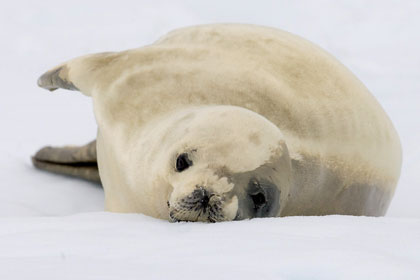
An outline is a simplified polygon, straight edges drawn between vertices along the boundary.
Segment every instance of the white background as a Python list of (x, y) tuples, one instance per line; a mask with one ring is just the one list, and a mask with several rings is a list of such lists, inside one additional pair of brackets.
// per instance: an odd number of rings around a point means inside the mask
[[(211, 238), (213, 232), (232, 232), (231, 237), (247, 232), (242, 241), (253, 239), (252, 232), (260, 228), (268, 236), (257, 238), (267, 240), (264, 244), (286, 241), (297, 246), (292, 248), (272, 248), (244, 247), (241, 260), (233, 264), (247, 264), (244, 276), (258, 276), (258, 271), (252, 266), (253, 262), (262, 266), (266, 258), (265, 276), (275, 279), (292, 277), (330, 279), (375, 275), (374, 271), (381, 270), (391, 278), (406, 276), (419, 263), (419, 239), (409, 235), (402, 244), (400, 240), (404, 234), (420, 234), (420, 174), (419, 169), (420, 147), (420, 1), (337, 1), (331, 0), (311, 1), (116, 1), (3, 1), (0, 10), (0, 80), (1, 84), (0, 119), (0, 213), (0, 241), (8, 250), (0, 249), (10, 270), (1, 270), (7, 277), (23, 277), (25, 270), (21, 266), (32, 268), (35, 276), (51, 277), (68, 275), (62, 261), (67, 260), (78, 273), (90, 271), (93, 278), (101, 274), (84, 266), (88, 251), (97, 256), (100, 252), (101, 245), (90, 247), (86, 240), (97, 240), (97, 234), (110, 233), (100, 225), (114, 224), (116, 228), (126, 227), (125, 238), (119, 239), (109, 234), (110, 249), (103, 255), (111, 257), (118, 247), (117, 257), (122, 268), (110, 271), (107, 261), (93, 261), (93, 268), (103, 268), (117, 278), (124, 274), (126, 279), (142, 275), (129, 271), (145, 271), (145, 266), (128, 265), (126, 261), (137, 247), (130, 245), (129, 254), (121, 248), (134, 238), (138, 223), (153, 233), (139, 235), (140, 241), (149, 238), (152, 246), (163, 246), (166, 257), (160, 256), (154, 250), (156, 271), (163, 265), (177, 270), (168, 263), (175, 256), (184, 264), (194, 263), (195, 256), (176, 255), (172, 252), (189, 247), (187, 242), (168, 249), (168, 244), (185, 231)], [(358, 218), (342, 217), (306, 218), (268, 219), (264, 221), (248, 221), (210, 227), (188, 224), (171, 225), (142, 216), (95, 213), (64, 217), (59, 216), (103, 210), (103, 191), (96, 185), (65, 177), (52, 175), (34, 170), (29, 158), (39, 148), (45, 145), (84, 144), (95, 138), (96, 126), (89, 99), (76, 92), (59, 90), (52, 93), (36, 87), (37, 77), (50, 68), (66, 60), (86, 53), (123, 50), (149, 44), (174, 28), (212, 22), (229, 22), (250, 23), (277, 27), (309, 39), (334, 55), (361, 79), (386, 110), (400, 135), (404, 153), (401, 179), (387, 216), (396, 218)], [(365, 244), (353, 252), (336, 229), (328, 227), (332, 223), (340, 224), (352, 234), (350, 244)], [(194, 246), (201, 242), (208, 262), (218, 267), (214, 260), (218, 258), (208, 241), (196, 237)], [(287, 266), (271, 265), (271, 258), (281, 250), (283, 255), (297, 254)], [(334, 231), (332, 239), (315, 243), (325, 251), (301, 249)], [(222, 238), (218, 244), (227, 250), (243, 246), (243, 241), (236, 244)], [(96, 221), (99, 229), (90, 232), (91, 239), (78, 232)], [(49, 243), (52, 237), (48, 229), (68, 233)], [(346, 262), (363, 268), (342, 274)], [(391, 243), (399, 253), (389, 254), (380, 250)], [(332, 258), (336, 264), (330, 271), (322, 260)], [(382, 228), (390, 233), (382, 240), (375, 237)], [(143, 256), (144, 243), (139, 243), (137, 255)], [(163, 237), (166, 230), (170, 237), (163, 242), (153, 236)], [(364, 250), (371, 241), (374, 253)], [(233, 263), (223, 258), (225, 270)], [(28, 237), (9, 234), (24, 231)], [(308, 236), (302, 237), (299, 229), (306, 229)], [(282, 234), (275, 234), (281, 226), (286, 226)], [(224, 276), (237, 276), (243, 274), (230, 272)], [(280, 266), (284, 274), (273, 274)], [(372, 258), (377, 261), (371, 266), (367, 264)], [(42, 252), (44, 242), (51, 245)], [(407, 279), (414, 276), (418, 271), (413, 270)], [(309, 268), (306, 275), (300, 268)], [(49, 265), (57, 270), (48, 270)]]

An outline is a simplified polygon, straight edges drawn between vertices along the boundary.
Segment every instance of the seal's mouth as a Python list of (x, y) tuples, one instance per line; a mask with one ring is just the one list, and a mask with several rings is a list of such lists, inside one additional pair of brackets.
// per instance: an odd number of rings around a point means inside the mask
[(225, 203), (224, 198), (217, 194), (211, 192), (200, 186), (196, 186), (198, 187), (189, 195), (172, 204), (168, 202), (169, 212), (169, 220), (172, 222), (188, 221), (195, 222), (208, 222), (212, 223), (217, 222), (231, 220), (226, 217), (223, 208)]

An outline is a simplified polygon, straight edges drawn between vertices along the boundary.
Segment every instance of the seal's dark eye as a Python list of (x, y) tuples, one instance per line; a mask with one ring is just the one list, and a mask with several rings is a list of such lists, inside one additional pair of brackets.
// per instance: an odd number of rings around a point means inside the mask
[(262, 192), (258, 192), (258, 193), (250, 195), (251, 198), (254, 204), (254, 209), (259, 209), (263, 207), (266, 203), (267, 202), (265, 196)]
[(266, 195), (264, 190), (260, 184), (257, 180), (251, 180), (251, 188), (249, 192), (249, 197), (252, 199), (253, 205), (254, 210), (258, 210), (262, 208), (267, 204), (267, 200)]
[(184, 153), (180, 155), (179, 155), (176, 161), (176, 170), (179, 172), (181, 172), (186, 169), (192, 166), (193, 162), (188, 158), (188, 154)]

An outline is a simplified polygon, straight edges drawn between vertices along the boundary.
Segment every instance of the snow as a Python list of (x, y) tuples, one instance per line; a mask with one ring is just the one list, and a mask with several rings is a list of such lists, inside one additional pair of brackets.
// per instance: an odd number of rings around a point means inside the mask
[[(192, 1), (97, 1), (18, 1), (3, 3), (0, 13), (1, 55), (0, 79), (2, 87), (0, 107), (0, 261), (0, 279), (160, 279), (225, 278), (300, 279), (420, 279), (420, 174), (419, 170), (420, 148), (420, 70), (420, 1), (362, 1), (305, 0), (301, 1)], [(30, 156), (39, 148), (46, 145), (84, 144), (95, 138), (96, 126), (89, 99), (73, 92), (59, 91), (50, 93), (36, 87), (36, 79), (47, 69), (70, 58), (93, 52), (122, 50), (149, 44), (168, 31), (178, 27), (213, 22), (241, 22), (273, 26), (295, 33), (316, 43), (334, 55), (362, 80), (383, 106), (396, 126), (402, 141), (404, 156), (401, 180), (386, 218), (336, 216), (320, 217), (293, 217), (278, 219), (263, 219), (216, 224), (182, 223), (172, 224), (140, 215), (103, 213), (103, 191), (99, 186), (71, 178), (56, 176), (34, 170), (30, 163)]]
[(419, 265), (420, 261), (420, 242), (413, 243), (420, 235), (419, 220), (411, 219), (351, 217), (347, 216), (275, 218), (213, 224), (193, 223), (182, 223), (172, 224), (141, 215), (130, 214), (90, 213), (64, 217), (6, 218), (0, 231), (0, 256), (2, 268), (0, 272), (0, 279), (23, 279), (28, 275), (35, 275), (40, 279), (263, 279), (414, 279), (420, 277)]

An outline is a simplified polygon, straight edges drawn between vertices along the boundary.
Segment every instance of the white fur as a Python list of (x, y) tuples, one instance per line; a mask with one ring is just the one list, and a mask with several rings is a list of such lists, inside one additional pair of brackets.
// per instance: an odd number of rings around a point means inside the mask
[[(139, 212), (162, 218), (168, 218), (167, 201), (172, 205), (179, 199), (194, 191), (197, 185), (203, 185), (212, 189), (215, 193), (222, 195), (232, 190), (233, 184), (229, 183), (225, 177), (220, 177), (216, 174), (219, 169), (228, 168), (230, 172), (236, 173), (254, 170), (268, 161), (272, 156), (274, 151), (279, 152), (279, 142), (283, 142), (283, 137), (278, 128), (264, 118), (252, 112), (242, 108), (229, 106), (202, 106), (198, 107), (189, 107), (160, 116), (142, 127), (132, 127), (128, 130), (115, 131), (114, 127), (102, 126), (98, 138), (98, 160), (106, 195), (106, 205), (109, 210), (121, 212)], [(176, 156), (184, 152), (189, 152), (194, 165), (189, 169), (181, 173), (175, 171)], [(260, 145), (251, 144), (248, 136), (257, 133), (260, 137)], [(237, 211), (237, 205), (231, 205), (231, 211)], [(236, 216), (229, 212), (229, 216)]]
[[(214, 177), (212, 166), (222, 163), (236, 172), (255, 169), (267, 160), (276, 141), (280, 139), (285, 143), (296, 166), (305, 166), (294, 170), (295, 182), (301, 182), (293, 188), (288, 213), (354, 213), (344, 209), (322, 211), (328, 201), (347, 198), (339, 195), (353, 185), (374, 186), (376, 192), (387, 194), (380, 205), (386, 210), (396, 186), (401, 169), (401, 149), (398, 136), (391, 122), (381, 107), (360, 81), (335, 59), (310, 42), (286, 32), (270, 28), (246, 25), (210, 25), (186, 28), (174, 31), (150, 46), (118, 53), (95, 54), (75, 59), (65, 64), (60, 77), (66, 81), (70, 81), (85, 94), (93, 97), (95, 113), (99, 127), (98, 140), (98, 156), (101, 178), (105, 189), (107, 209), (112, 211), (139, 212), (166, 219), (168, 212), (165, 202), (173, 195), (189, 192), (197, 180), (208, 180), (222, 193), (232, 187), (222, 178)], [(176, 151), (198, 146), (201, 152), (196, 154), (204, 164), (180, 180), (172, 170)], [(213, 113), (211, 107), (193, 107), (213, 104), (241, 106), (256, 113), (250, 114), (229, 114), (237, 109), (228, 108), (230, 130), (226, 132), (213, 129), (213, 124), (221, 124), (228, 118), (222, 116), (224, 109)], [(240, 136), (253, 133), (263, 144), (259, 148)], [(339, 183), (333, 191), (324, 187), (332, 175)], [(183, 132), (189, 125), (199, 127), (196, 133), (184, 138)], [(203, 110), (196, 119), (188, 120), (188, 113)], [(230, 152), (216, 157), (219, 150), (226, 150)], [(258, 126), (263, 123), (260, 131), (254, 131)], [(310, 208), (311, 203), (317, 204), (316, 208)]]

